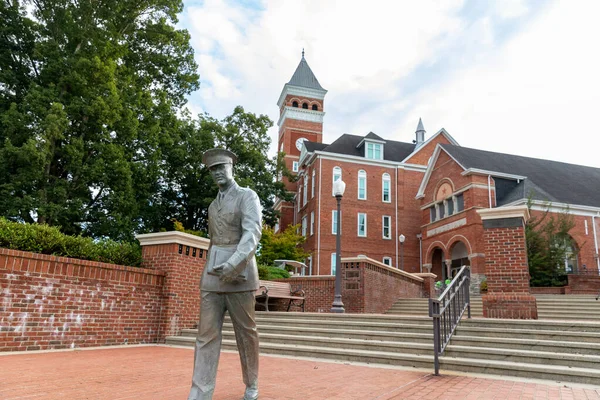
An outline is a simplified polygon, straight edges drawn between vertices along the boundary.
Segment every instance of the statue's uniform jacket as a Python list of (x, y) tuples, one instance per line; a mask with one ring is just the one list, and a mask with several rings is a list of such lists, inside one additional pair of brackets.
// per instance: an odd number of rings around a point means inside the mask
[[(258, 272), (254, 255), (262, 233), (262, 220), (261, 207), (257, 194), (250, 189), (243, 188), (234, 183), (223, 194), (223, 199), (216, 198), (209, 207), (209, 219), (208, 223), (210, 239), (210, 245), (208, 251), (209, 258), (205, 267), (201, 282), (201, 290), (213, 292), (231, 292), (254, 291), (258, 289), (259, 285)], [(239, 273), (245, 274), (247, 280), (228, 283), (221, 282), (218, 276), (207, 274), (209, 267), (213, 266), (214, 261), (210, 258), (212, 247), (218, 247), (231, 252), (232, 254), (228, 261)]]

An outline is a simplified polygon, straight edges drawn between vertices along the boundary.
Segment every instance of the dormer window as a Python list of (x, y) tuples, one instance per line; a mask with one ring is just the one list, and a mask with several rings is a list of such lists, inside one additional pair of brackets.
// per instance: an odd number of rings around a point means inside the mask
[(303, 103), (302, 106), (303, 109), (308, 109), (308, 104), (307, 103)]
[(293, 101), (292, 103), (292, 107), (296, 107), (297, 108), (299, 107), (299, 103), (297, 101)]
[(365, 157), (369, 159), (382, 160), (383, 158), (383, 145), (379, 143), (375, 143), (367, 142), (365, 148)]

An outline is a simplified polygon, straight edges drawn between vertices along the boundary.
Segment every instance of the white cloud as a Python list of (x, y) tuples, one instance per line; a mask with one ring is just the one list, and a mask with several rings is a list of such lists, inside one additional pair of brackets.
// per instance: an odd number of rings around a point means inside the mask
[[(484, 62), (459, 72), (442, 87), (424, 89), (415, 100), (412, 120), (422, 115), (431, 132), (443, 126), (464, 146), (600, 167), (598, 152), (600, 140), (596, 123), (596, 115), (600, 101), (600, 55), (594, 51), (596, 38), (600, 37), (600, 29), (594, 21), (598, 11), (573, 7), (564, 2), (558, 2), (524, 31)], [(409, 132), (415, 123), (409, 119), (399, 128), (403, 132)]]
[[(299, 62), (301, 49), (306, 48), (306, 58), (323, 87), (327, 88), (324, 141), (330, 142), (343, 133), (363, 134), (371, 130), (390, 139), (412, 141), (419, 116), (431, 135), (443, 126), (464, 146), (547, 158), (598, 166), (594, 113), (600, 102), (599, 58), (595, 49), (600, 30), (594, 19), (599, 6), (592, 2), (585, 3), (556, 1), (549, 7), (540, 8), (540, 3), (522, 0), (489, 2), (487, 9), (472, 13), (462, 1), (391, 2), (387, 1), (297, 1), (265, 0), (257, 10), (219, 0), (211, 0), (187, 7), (181, 22), (191, 33), (202, 82), (200, 91), (190, 98), (192, 104), (218, 118), (228, 115), (238, 103), (249, 111), (268, 115), (276, 122), (279, 113), (275, 104), (283, 86), (290, 78)], [(277, 127), (273, 127), (270, 136), (275, 140)]]

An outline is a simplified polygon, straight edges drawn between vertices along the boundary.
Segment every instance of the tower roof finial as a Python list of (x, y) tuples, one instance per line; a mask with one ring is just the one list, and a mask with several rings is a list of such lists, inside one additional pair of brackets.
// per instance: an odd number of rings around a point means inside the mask
[(421, 118), (419, 118), (419, 120), (416, 132), (425, 131)]
[(304, 47), (302, 50), (302, 58), (304, 58), (305, 52)]

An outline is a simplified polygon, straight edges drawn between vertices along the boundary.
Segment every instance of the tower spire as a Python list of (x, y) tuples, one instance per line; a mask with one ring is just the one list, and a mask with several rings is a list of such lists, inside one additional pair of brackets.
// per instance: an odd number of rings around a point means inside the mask
[(305, 52), (304, 47), (302, 50), (302, 58), (304, 58)]
[(416, 142), (416, 147), (419, 147), (424, 141), (424, 137), (426, 132), (423, 125), (422, 120), (420, 117), (419, 120), (417, 128), (415, 134), (416, 132), (416, 137), (415, 144)]

